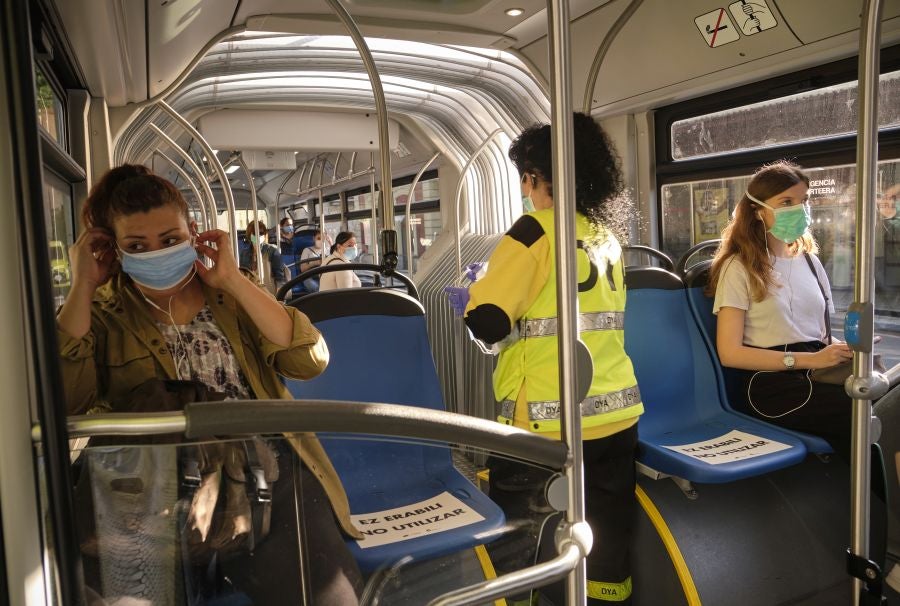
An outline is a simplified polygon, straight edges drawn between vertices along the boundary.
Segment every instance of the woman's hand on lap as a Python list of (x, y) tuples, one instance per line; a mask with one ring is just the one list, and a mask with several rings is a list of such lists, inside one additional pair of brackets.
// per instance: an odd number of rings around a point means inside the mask
[(853, 352), (846, 343), (833, 343), (813, 355), (812, 358), (815, 362), (812, 368), (825, 368), (843, 363), (851, 360), (853, 356)]

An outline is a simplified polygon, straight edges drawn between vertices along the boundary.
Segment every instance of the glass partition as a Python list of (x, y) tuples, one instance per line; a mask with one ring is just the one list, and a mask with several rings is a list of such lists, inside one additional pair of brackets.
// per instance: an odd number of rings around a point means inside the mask
[[(84, 560), (84, 575), (90, 603), (192, 604), (299, 604), (305, 590), (314, 604), (354, 594), (370, 603), (422, 605), (440, 594), (530, 565), (534, 560), (542, 528), (552, 550), (552, 530), (559, 518), (543, 497), (543, 485), (551, 472), (497, 457), (440, 444), (321, 434), (321, 442), (339, 474), (350, 503), (352, 523), (362, 537), (354, 540), (341, 531), (322, 483), (300, 462), (316, 455), (298, 440), (276, 437), (176, 443), (167, 436), (139, 438), (94, 438), (89, 445), (73, 452), (77, 530)], [(488, 496), (489, 476), (472, 462), (485, 459), (515, 488)]]

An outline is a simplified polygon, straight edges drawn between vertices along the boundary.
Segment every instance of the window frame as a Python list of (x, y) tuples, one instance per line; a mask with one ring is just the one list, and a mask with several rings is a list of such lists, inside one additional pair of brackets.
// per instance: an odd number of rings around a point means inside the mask
[[(662, 186), (690, 180), (703, 180), (731, 177), (751, 173), (763, 164), (782, 158), (794, 160), (803, 166), (822, 166), (855, 163), (856, 135), (846, 135), (829, 139), (724, 154), (696, 159), (674, 160), (671, 153), (671, 127), (674, 122), (807, 91), (858, 80), (858, 58), (855, 56), (814, 67), (663, 107), (654, 112), (654, 118), (658, 216), (656, 228), (662, 235)], [(900, 157), (900, 127), (879, 132), (879, 161)], [(881, 49), (881, 74), (900, 70), (900, 45)]]

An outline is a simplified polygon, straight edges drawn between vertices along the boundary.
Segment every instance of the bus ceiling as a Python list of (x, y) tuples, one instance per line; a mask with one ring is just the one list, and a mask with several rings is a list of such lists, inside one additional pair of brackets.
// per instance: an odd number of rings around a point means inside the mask
[[(719, 4), (698, 0), (676, 3), (663, 0), (573, 0), (570, 14), (572, 22), (573, 90), (576, 99), (582, 98), (589, 68), (612, 25), (630, 7), (634, 12), (608, 46), (592, 100), (593, 112), (607, 114), (667, 103), (687, 89), (695, 95), (736, 86), (756, 79), (757, 64), (771, 70), (772, 60), (785, 72), (856, 54), (860, 3), (841, 0), (797, 0), (787, 3), (765, 2), (775, 25), (754, 35), (738, 34), (734, 42), (711, 48), (694, 20), (717, 9)], [(92, 96), (105, 98), (110, 107), (140, 103), (170, 91), (214, 44), (238, 33), (265, 31), (291, 35), (343, 35), (346, 31), (320, 0), (233, 0), (149, 1), (145, 3), (93, 2), (86, 0), (53, 1)], [(516, 3), (522, 14), (506, 14), (510, 4), (501, 0), (440, 2), (354, 0), (346, 4), (365, 36), (506, 50), (519, 56), (544, 81), (548, 72), (545, 4), (540, 0), (521, 0)], [(900, 41), (900, 1), (888, 0), (884, 7), (882, 44), (887, 45)], [(660, 47), (661, 39), (678, 54)]]

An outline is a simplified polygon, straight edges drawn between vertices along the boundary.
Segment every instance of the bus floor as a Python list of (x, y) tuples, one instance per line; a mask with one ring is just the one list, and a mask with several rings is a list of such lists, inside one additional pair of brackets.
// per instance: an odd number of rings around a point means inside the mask
[[(690, 499), (673, 481), (639, 478), (639, 490), (647, 495), (639, 521), (634, 553), (634, 605), (760, 606), (764, 605), (843, 606), (851, 603), (851, 581), (845, 570), (845, 551), (849, 544), (849, 468), (835, 459), (825, 462), (812, 454), (803, 463), (768, 474), (727, 484), (695, 485), (696, 499)], [(897, 593), (886, 587), (889, 606), (900, 606)], [(884, 505), (873, 498), (873, 520)], [(887, 571), (898, 554), (890, 556)]]

